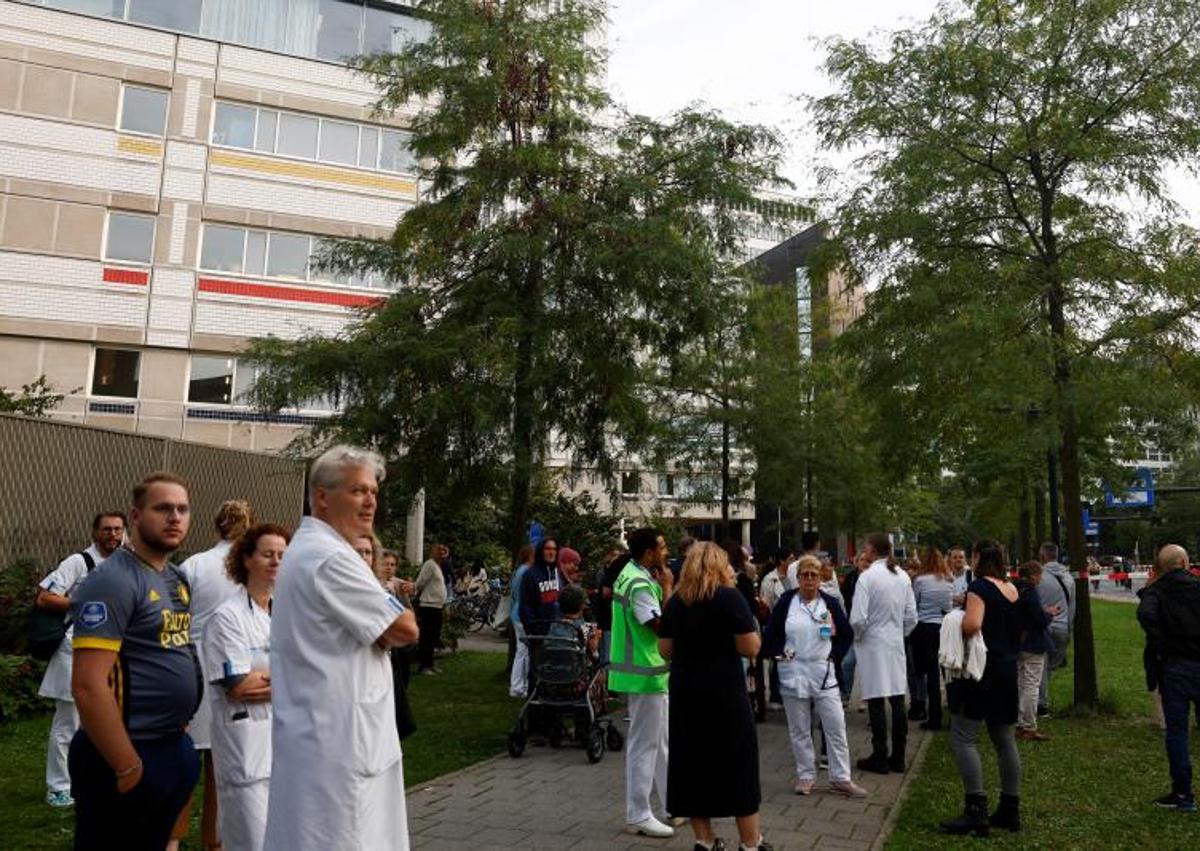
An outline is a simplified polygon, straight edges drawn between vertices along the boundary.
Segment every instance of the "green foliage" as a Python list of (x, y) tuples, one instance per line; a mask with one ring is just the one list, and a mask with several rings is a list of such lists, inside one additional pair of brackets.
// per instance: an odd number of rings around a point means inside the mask
[(46, 702), (37, 694), (46, 666), (28, 656), (0, 654), (0, 723), (10, 722), (17, 718), (32, 714), (44, 708)]
[(37, 584), (41, 577), (40, 567), (36, 560), (22, 557), (0, 570), (0, 654), (13, 654), (21, 656), (28, 652), (29, 617), (37, 594)]
[(254, 398), (265, 409), (284, 409), (317, 394), (338, 398), (342, 411), (318, 428), (314, 441), (335, 437), (378, 446), (390, 460), (396, 487), (411, 496), (421, 486), (438, 505), (465, 506), (485, 497), (504, 510), (505, 543), (518, 546), (528, 522), (534, 476), (551, 445), (611, 480), (618, 452), (636, 452), (650, 437), (657, 411), (646, 381), (693, 336), (717, 325), (707, 294), (731, 269), (745, 208), (758, 188), (779, 184), (780, 140), (765, 128), (735, 124), (714, 113), (688, 109), (663, 122), (620, 112), (599, 88), (602, 58), (583, 36), (603, 21), (600, 0), (569, 0), (549, 15), (542, 0), (479, 3), (469, 0), (431, 0), (421, 5), (433, 23), (432, 37), (397, 54), (363, 57), (354, 64), (380, 87), (380, 110), (414, 109), (412, 146), (421, 161), (425, 194), (386, 240), (340, 242), (323, 261), (342, 271), (379, 271), (400, 284), (398, 291), (334, 338), (256, 340), (249, 355), (265, 368)]
[(569, 495), (559, 490), (552, 475), (539, 478), (530, 506), (531, 517), (541, 522), (547, 531), (555, 535), (560, 546), (568, 546), (578, 551), (582, 558), (582, 567), (585, 577), (605, 565), (605, 555), (620, 542), (620, 522), (618, 517), (600, 512), (596, 499), (585, 493)]
[(0, 413), (13, 413), (33, 417), (44, 417), (65, 398), (64, 394), (56, 393), (43, 374), (33, 382), (22, 386), (19, 394), (13, 393), (0, 386)]

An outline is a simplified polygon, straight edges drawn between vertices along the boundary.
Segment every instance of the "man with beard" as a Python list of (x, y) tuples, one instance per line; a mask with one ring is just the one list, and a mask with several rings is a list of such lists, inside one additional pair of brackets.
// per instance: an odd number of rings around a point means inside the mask
[(162, 471), (149, 476), (134, 488), (128, 541), (85, 579), (71, 602), (74, 660), (72, 691), (82, 726), (70, 747), (69, 764), (76, 809), (75, 851), (121, 848), (130, 851), (162, 851), (198, 777), (199, 759), (185, 727), (199, 704), (202, 686), (199, 666), (190, 635), (190, 592), (181, 572), (168, 559), (188, 534), (190, 514), (188, 491), (180, 478)]

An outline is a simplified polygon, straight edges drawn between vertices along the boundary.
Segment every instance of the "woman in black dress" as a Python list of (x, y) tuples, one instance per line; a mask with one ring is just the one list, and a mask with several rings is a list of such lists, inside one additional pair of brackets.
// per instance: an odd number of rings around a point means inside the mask
[(689, 550), (673, 595), (666, 604), (659, 632), (659, 645), (663, 656), (671, 661), (669, 688), (669, 749), (667, 809), (672, 815), (690, 817), (698, 849), (724, 848), (723, 843), (713, 837), (711, 818), (735, 816), (743, 849), (771, 850), (761, 835), (758, 814), (761, 799), (757, 738), (741, 659), (755, 659), (761, 645), (751, 609), (736, 588), (727, 553), (713, 543), (698, 543)]
[[(1021, 766), (1015, 739), (1015, 726), (1018, 715), (1017, 661), (1022, 631), (1041, 614), (1025, 610), (1030, 604), (1007, 579), (1005, 553), (998, 543), (983, 540), (975, 545), (973, 556), (974, 581), (968, 586), (962, 623), (964, 641), (978, 633), (984, 638), (987, 660), (982, 680), (954, 679), (947, 686), (948, 707), (951, 714), (951, 743), (965, 791), (964, 814), (941, 825), (943, 833), (987, 835), (991, 825), (1014, 831), (1019, 829), (1019, 797)], [(977, 747), (979, 729), (985, 723), (998, 758), (1002, 793), (997, 811), (989, 819), (981, 765)]]

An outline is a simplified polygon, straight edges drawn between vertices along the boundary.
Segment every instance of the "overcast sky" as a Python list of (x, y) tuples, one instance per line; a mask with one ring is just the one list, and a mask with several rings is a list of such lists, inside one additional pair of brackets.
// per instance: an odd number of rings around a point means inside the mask
[[(739, 120), (773, 125), (786, 135), (790, 149), (786, 173), (804, 195), (816, 191), (810, 168), (817, 150), (797, 96), (823, 94), (829, 86), (819, 66), (823, 55), (819, 42), (832, 36), (867, 38), (926, 20), (937, 6), (936, 0), (741, 0), (610, 0), (609, 84), (616, 99), (634, 111), (660, 116), (690, 103), (703, 102)], [(1173, 182), (1194, 223), (1200, 222), (1200, 191), (1195, 180), (1180, 175)]]

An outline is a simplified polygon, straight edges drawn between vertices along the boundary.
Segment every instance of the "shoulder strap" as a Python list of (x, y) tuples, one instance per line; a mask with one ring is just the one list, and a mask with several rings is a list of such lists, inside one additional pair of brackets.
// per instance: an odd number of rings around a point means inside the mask
[(1071, 602), (1071, 596), (1066, 585), (1063, 581), (1061, 577), (1054, 573), (1051, 574), (1059, 585), (1063, 592), (1068, 604)]
[(85, 562), (89, 574), (95, 567), (95, 562), (90, 553), (85, 550), (79, 553)]

